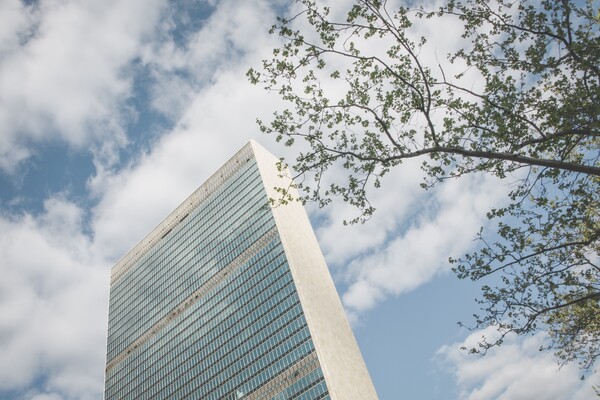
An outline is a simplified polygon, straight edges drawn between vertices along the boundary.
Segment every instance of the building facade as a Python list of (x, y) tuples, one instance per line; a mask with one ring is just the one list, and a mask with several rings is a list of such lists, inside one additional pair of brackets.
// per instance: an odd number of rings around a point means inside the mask
[(245, 146), (187, 199), (142, 241), (113, 267), (111, 274), (107, 359), (105, 374), (105, 399), (312, 399), (361, 400), (378, 399), (304, 209), (298, 202), (269, 207), (268, 198), (277, 198), (276, 187), (288, 187), (290, 180), (281, 176), (276, 166), (276, 158), (253, 141)]

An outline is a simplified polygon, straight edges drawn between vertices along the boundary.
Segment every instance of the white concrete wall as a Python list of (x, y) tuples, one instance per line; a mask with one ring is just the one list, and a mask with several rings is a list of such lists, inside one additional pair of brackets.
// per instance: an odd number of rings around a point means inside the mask
[[(361, 354), (347, 319), (340, 300), (309, 220), (302, 204), (298, 202), (291, 202), (286, 205), (276, 205), (272, 208), (276, 223), (305, 315), (307, 322), (332, 400), (369, 400), (378, 398)], [(281, 194), (276, 191), (275, 187), (287, 187), (290, 182), (289, 178), (280, 177), (275, 164), (279, 160), (255, 142), (251, 142), (262, 178), (270, 198), (277, 199)], [(297, 192), (293, 190), (292, 195), (297, 196)]]

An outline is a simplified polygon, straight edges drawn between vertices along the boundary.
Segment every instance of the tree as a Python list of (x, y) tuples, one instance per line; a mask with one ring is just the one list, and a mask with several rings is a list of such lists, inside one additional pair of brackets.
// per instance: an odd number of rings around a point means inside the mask
[[(380, 0), (356, 0), (344, 15), (312, 0), (297, 0), (293, 17), (279, 19), (271, 31), (284, 40), (259, 70), (248, 70), (249, 80), (279, 94), (290, 106), (276, 113), (269, 123), (258, 121), (261, 129), (299, 150), (294, 164), (302, 200), (327, 205), (336, 195), (360, 209), (360, 216), (350, 222), (364, 221), (375, 211), (368, 199), (369, 191), (380, 186), (380, 178), (407, 159), (420, 157), (426, 177), (423, 187), (428, 188), (443, 181), (474, 173), (491, 174), (512, 184), (506, 206), (491, 209), (487, 215), (498, 232), (479, 231), (476, 250), (452, 261), (457, 277), (478, 280), (497, 275), (499, 283), (482, 286), (481, 311), (470, 328), (497, 327), (502, 335), (495, 342), (482, 341), (473, 352), (482, 352), (501, 343), (507, 333), (526, 335), (542, 329), (549, 332), (550, 346), (562, 363), (577, 360), (585, 370), (591, 367), (600, 353), (600, 43), (598, 9), (592, 0), (448, 0), (439, 9), (412, 8)], [(447, 21), (462, 26), (462, 48), (451, 50), (442, 63), (425, 55), (426, 37), (414, 38), (414, 23), (440, 25)], [(339, 165), (347, 170), (347, 179), (324, 185), (326, 173)]]

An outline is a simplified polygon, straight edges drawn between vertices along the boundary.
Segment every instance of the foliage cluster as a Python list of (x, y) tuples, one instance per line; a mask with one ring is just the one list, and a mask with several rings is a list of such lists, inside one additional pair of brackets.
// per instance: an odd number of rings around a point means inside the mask
[[(529, 334), (541, 328), (550, 332), (551, 345), (561, 362), (579, 361), (584, 368), (590, 368), (600, 354), (600, 39), (598, 4), (591, 0), (447, 0), (437, 9), (411, 8), (411, 0), (400, 4), (379, 0), (355, 0), (345, 14), (311, 0), (297, 0), (290, 18), (280, 18), (271, 31), (284, 40), (259, 70), (248, 70), (249, 80), (279, 94), (290, 106), (275, 113), (271, 122), (259, 122), (261, 130), (300, 150), (292, 167), (301, 178), (299, 185), (304, 200), (326, 205), (337, 195), (360, 209), (360, 216), (352, 222), (364, 221), (375, 211), (367, 199), (371, 187), (379, 187), (381, 177), (408, 158), (421, 157), (427, 178), (424, 187), (472, 173), (488, 173), (511, 184), (507, 205), (489, 210), (488, 217), (496, 222), (497, 232), (479, 232), (477, 250), (451, 261), (458, 276), (479, 281), (495, 273), (500, 283), (482, 287), (481, 311), (471, 328), (495, 326), (503, 333), (499, 340), (470, 350), (480, 352), (500, 343), (506, 333)], [(462, 32), (461, 48), (449, 49), (443, 63), (426, 54), (426, 37), (415, 37), (415, 24), (432, 28), (460, 25)], [(348, 171), (347, 180), (324, 184), (327, 171), (340, 164)]]

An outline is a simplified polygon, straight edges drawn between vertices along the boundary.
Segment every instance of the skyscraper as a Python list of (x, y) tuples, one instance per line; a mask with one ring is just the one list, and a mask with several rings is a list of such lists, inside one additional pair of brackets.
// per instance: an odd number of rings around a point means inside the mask
[(268, 198), (278, 198), (274, 187), (287, 187), (291, 181), (281, 176), (276, 167), (277, 159), (254, 142), (250, 142), (228, 161), (132, 250), (113, 267), (111, 277), (105, 392), (105, 399), (301, 399), (370, 400), (377, 396), (303, 207), (296, 202), (278, 206), (268, 206)]

